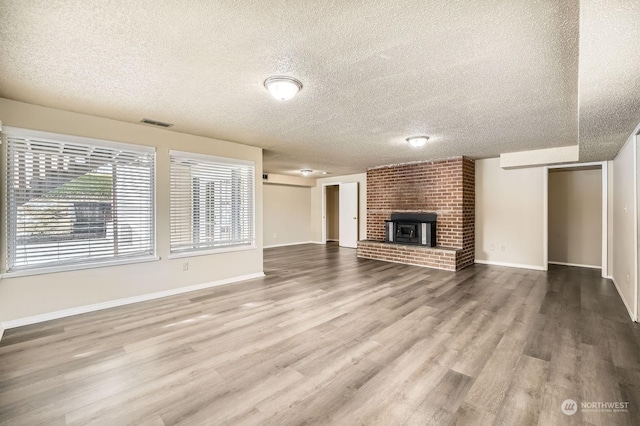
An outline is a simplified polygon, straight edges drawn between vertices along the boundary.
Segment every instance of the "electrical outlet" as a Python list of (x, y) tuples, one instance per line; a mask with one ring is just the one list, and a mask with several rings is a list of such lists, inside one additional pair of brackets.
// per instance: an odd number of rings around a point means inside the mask
[(505, 252), (506, 251), (506, 247), (505, 245), (501, 245), (500, 249), (501, 249), (502, 252)]
[(276, 239), (277, 238), (277, 234), (275, 231), (273, 234), (273, 238)]
[(184, 271), (188, 271), (189, 267), (189, 263), (188, 262), (184, 262), (182, 266), (182, 270)]
[(495, 246), (496, 245), (492, 244), (490, 246), (490, 251), (494, 251), (495, 250)]

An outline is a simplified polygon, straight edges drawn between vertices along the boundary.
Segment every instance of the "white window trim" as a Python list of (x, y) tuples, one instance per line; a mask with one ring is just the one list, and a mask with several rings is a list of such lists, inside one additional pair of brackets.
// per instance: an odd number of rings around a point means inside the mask
[(227, 157), (223, 157), (205, 154), (196, 153), (184, 151), (173, 150), (169, 150), (169, 155), (185, 157), (193, 159), (232, 165), (240, 165), (253, 166), (255, 170), (255, 162), (253, 161), (233, 158)]
[(129, 259), (121, 259), (104, 261), (80, 263), (75, 263), (71, 264), (36, 268), (13, 271), (0, 274), (0, 279), (21, 277), (62, 272), (67, 272), (88, 269), (93, 269), (111, 266), (117, 266), (131, 264), (159, 261), (161, 259), (156, 256), (146, 256), (144, 257), (137, 257)]
[(216, 248), (213, 249), (209, 248), (205, 249), (177, 252), (170, 253), (167, 257), (169, 259), (173, 259), (193, 257), (218, 254), (229, 252), (233, 252), (253, 250), (257, 249), (257, 245), (255, 243), (251, 245), (242, 245), (226, 247)]
[[(146, 152), (154, 154), (152, 190), (153, 210), (152, 225), (153, 253), (149, 255), (108, 260), (93, 260), (88, 262), (28, 268), (7, 272), (1, 272), (7, 267), (3, 263), (0, 267), (0, 279), (11, 278), (88, 269), (158, 261), (162, 259), (157, 255), (157, 246), (158, 242), (157, 233), (158, 220), (157, 211), (157, 187), (158, 171), (157, 150), (155, 146), (140, 145), (136, 143), (117, 142), (108, 140), (78, 136), (46, 131), (42, 131), (10, 126), (3, 126), (0, 120), (0, 145), (6, 145), (6, 139), (10, 137), (32, 138), (44, 141), (59, 143), (61, 138), (67, 142), (90, 145), (100, 145), (116, 149), (130, 149), (134, 147), (141, 152)], [(6, 210), (9, 203), (9, 193), (4, 187), (7, 179), (6, 166), (0, 177), (0, 183), (3, 187), (0, 193), (4, 193), (3, 200), (4, 205), (0, 209), (4, 214), (0, 228), (4, 240), (0, 241), (0, 247), (5, 247), (5, 253), (0, 258), (6, 261), (8, 247), (7, 232), (9, 225)]]
[(39, 139), (43, 141), (59, 143), (61, 138), (67, 142), (92, 145), (97, 144), (116, 149), (130, 149), (133, 145), (137, 149), (142, 152), (156, 153), (156, 148), (152, 146), (142, 145), (135, 143), (118, 142), (107, 140), (70, 135), (59, 133), (34, 130), (8, 126), (4, 126), (1, 133), (8, 136)]
[[(225, 164), (250, 166), (254, 168), (254, 174), (252, 196), (252, 219), (253, 237), (250, 245), (240, 245), (228, 247), (195, 249), (171, 252), (171, 242), (169, 245), (169, 252), (168, 259), (174, 259), (210, 255), (228, 252), (251, 250), (257, 249), (256, 209), (257, 175), (257, 170), (255, 161), (197, 153), (187, 151), (173, 150), (169, 150), (169, 159), (173, 155), (206, 161), (217, 162)], [(171, 213), (169, 213), (169, 221), (171, 224)], [(169, 173), (171, 176), (171, 164), (169, 167)], [(169, 194), (169, 199), (171, 198), (171, 194)]]

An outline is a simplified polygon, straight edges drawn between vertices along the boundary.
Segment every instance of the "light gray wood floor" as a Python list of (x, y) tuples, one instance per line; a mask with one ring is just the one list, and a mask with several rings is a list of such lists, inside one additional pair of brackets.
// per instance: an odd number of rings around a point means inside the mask
[[(291, 424), (466, 424), (471, 425), (640, 424), (640, 332), (630, 320), (612, 283), (598, 278), (598, 271), (559, 267), (543, 272), (476, 265), (456, 273), (355, 258), (355, 251), (334, 246), (306, 245), (265, 250), (265, 278), (39, 324), (7, 331), (0, 344), (0, 423), (19, 425), (135, 424), (140, 425)], [(579, 410), (572, 417), (561, 413), (561, 403), (568, 398), (580, 402), (629, 401), (629, 413), (596, 413)]]

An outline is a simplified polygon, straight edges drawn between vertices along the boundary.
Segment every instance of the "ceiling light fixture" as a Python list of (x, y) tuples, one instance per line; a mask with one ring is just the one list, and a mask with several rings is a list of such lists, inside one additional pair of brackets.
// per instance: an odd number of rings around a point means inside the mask
[(295, 78), (284, 76), (274, 76), (268, 78), (264, 81), (264, 85), (275, 99), (284, 101), (292, 98), (301, 90), (303, 86), (301, 82)]
[(305, 176), (307, 176), (313, 172), (313, 170), (309, 169), (303, 169), (299, 171)]
[(406, 138), (406, 140), (411, 146), (415, 147), (419, 147), (424, 146), (429, 139), (429, 137), (427, 136), (413, 136), (415, 137), (410, 137)]

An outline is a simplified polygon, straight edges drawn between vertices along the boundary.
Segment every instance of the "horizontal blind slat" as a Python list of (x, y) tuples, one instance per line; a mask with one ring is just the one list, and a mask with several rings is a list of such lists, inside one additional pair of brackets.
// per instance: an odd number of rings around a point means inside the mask
[(255, 167), (244, 161), (218, 157), (210, 159), (206, 156), (195, 154), (191, 156), (171, 152), (170, 156), (171, 168), (170, 198), (171, 218), (171, 252), (183, 252), (222, 247), (248, 245), (254, 245), (254, 185)]
[(155, 155), (146, 148), (122, 144), (115, 146), (84, 144), (65, 139), (62, 135), (48, 135), (45, 140), (19, 135), (18, 131), (7, 136), (8, 248), (7, 271), (116, 259), (123, 257), (148, 256), (154, 252), (154, 185)]

